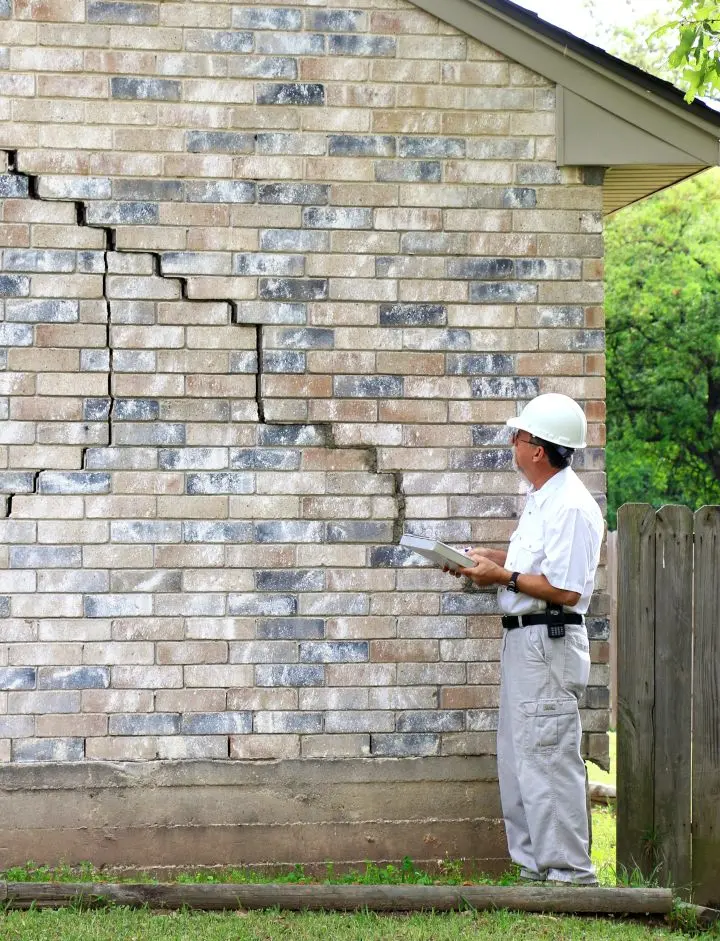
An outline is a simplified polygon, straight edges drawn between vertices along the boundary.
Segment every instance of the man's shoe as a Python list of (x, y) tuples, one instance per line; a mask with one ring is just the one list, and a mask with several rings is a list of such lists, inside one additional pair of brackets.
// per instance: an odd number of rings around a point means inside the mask
[(597, 880), (593, 881), (581, 882), (568, 880), (546, 879), (545, 884), (550, 886), (563, 887), (583, 888), (588, 887), (599, 887), (599, 884)]

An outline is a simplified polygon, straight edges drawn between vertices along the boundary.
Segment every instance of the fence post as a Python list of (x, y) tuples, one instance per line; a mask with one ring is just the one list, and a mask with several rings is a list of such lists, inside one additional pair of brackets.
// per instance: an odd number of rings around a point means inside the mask
[(695, 514), (695, 608), (692, 795), (693, 809), (692, 839), (694, 900), (699, 904), (720, 906), (720, 506), (705, 506)]
[(646, 504), (625, 504), (618, 510), (618, 600), (617, 623), (618, 665), (617, 788), (617, 865), (630, 872), (636, 867), (649, 877), (654, 867), (654, 859), (649, 841), (654, 829), (653, 712), (655, 696), (654, 671), (655, 581), (655, 510)]
[(618, 687), (617, 668), (617, 604), (618, 552), (617, 531), (607, 531), (607, 576), (608, 592), (610, 599), (609, 665), (610, 669), (609, 694), (610, 700), (610, 729), (617, 729), (617, 691)]
[(691, 742), (693, 563), (693, 513), (687, 506), (664, 506), (657, 512), (655, 550), (655, 688), (654, 721), (655, 744), (654, 765), (655, 795), (654, 818), (655, 857), (659, 878), (667, 885), (673, 885), (687, 896), (691, 882)]

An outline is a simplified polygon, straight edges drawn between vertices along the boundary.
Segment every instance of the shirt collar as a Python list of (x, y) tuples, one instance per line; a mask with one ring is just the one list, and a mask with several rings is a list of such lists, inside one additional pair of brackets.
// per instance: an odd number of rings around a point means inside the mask
[(531, 488), (530, 493), (536, 504), (540, 507), (558, 490), (563, 486), (567, 479), (571, 470), (571, 467), (566, 467), (552, 477), (539, 489)]

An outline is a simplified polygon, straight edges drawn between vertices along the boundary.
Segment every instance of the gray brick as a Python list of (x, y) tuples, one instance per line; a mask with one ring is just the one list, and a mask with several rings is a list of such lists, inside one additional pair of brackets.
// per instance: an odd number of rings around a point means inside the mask
[(173, 521), (145, 520), (111, 520), (111, 542), (128, 543), (178, 543), (181, 538), (181, 523)]
[(534, 151), (534, 142), (532, 138), (480, 138), (470, 141), (467, 154), (471, 159), (482, 160), (488, 159), (499, 160), (515, 160), (532, 158)]
[(184, 182), (180, 180), (153, 180), (131, 179), (117, 179), (112, 181), (112, 195), (115, 200), (152, 201), (182, 201), (184, 197)]
[(227, 466), (227, 454), (224, 448), (181, 448), (179, 449), (163, 449), (158, 452), (158, 462), (160, 469), (168, 470), (197, 469), (215, 469)]
[(121, 470), (154, 469), (157, 465), (157, 451), (153, 448), (136, 448), (132, 449), (112, 447), (104, 447), (102, 448), (88, 448), (85, 452), (85, 466), (89, 469)]
[(558, 185), (563, 183), (562, 171), (553, 164), (530, 163), (528, 164), (521, 164), (516, 167), (516, 178), (518, 183), (523, 184), (537, 184)]
[(325, 587), (325, 577), (322, 570), (291, 570), (275, 569), (273, 570), (256, 570), (254, 574), (255, 586), (258, 591), (274, 592), (278, 591), (285, 592), (323, 591)]
[(295, 712), (274, 711), (270, 712), (256, 712), (254, 719), (254, 732), (261, 734), (316, 734), (322, 732), (324, 716), (322, 712)]
[(274, 333), (274, 341), (272, 345), (274, 348), (291, 349), (309, 349), (326, 350), (334, 348), (335, 337), (334, 330), (328, 328), (311, 327), (302, 329), (295, 329), (279, 330)]
[(299, 470), (301, 454), (298, 450), (262, 448), (263, 449), (230, 449), (230, 466), (234, 468), (269, 470)]
[(323, 619), (315, 618), (299, 618), (274, 618), (258, 621), (256, 628), (256, 635), (259, 640), (289, 640), (320, 639), (325, 636), (325, 623)]
[(154, 713), (150, 714), (114, 714), (109, 716), (109, 735), (173, 735), (178, 733), (180, 728), (180, 715), (173, 713)]
[(87, 207), (87, 222), (91, 225), (113, 225), (117, 224), (138, 225), (157, 225), (159, 221), (159, 206), (150, 202), (108, 202), (106, 203), (90, 203)]
[(312, 231), (296, 229), (269, 229), (260, 232), (260, 247), (261, 251), (280, 252), (328, 252), (330, 244), (329, 233), (322, 231)]
[(53, 273), (51, 272), (71, 272), (75, 269), (76, 255), (75, 251), (46, 249), (5, 249), (3, 256), (4, 270), (9, 271), (36, 272)]
[(225, 131), (207, 131), (193, 130), (186, 132), (186, 149), (193, 153), (252, 153), (255, 148), (254, 134)]
[(325, 682), (325, 668), (321, 665), (275, 664), (257, 664), (255, 668), (255, 684), (260, 687), (300, 687), (323, 686)]
[(417, 564), (418, 556), (405, 548), (395, 545), (373, 547), (370, 552), (370, 566), (373, 568), (392, 568), (413, 567)]
[(249, 57), (238, 57), (229, 64), (230, 75), (234, 77), (276, 79), (288, 79), (292, 80), (297, 78), (297, 63), (295, 59), (284, 56), (253, 56)]
[(407, 521), (406, 526), (406, 531), (414, 535), (419, 535), (448, 543), (467, 543), (470, 538), (470, 527), (467, 520), (455, 520), (439, 521), (431, 520), (429, 521)]
[(27, 198), (29, 195), (29, 181), (27, 177), (21, 176), (14, 174), (2, 174), (0, 177), (0, 198)]
[(392, 521), (352, 521), (334, 522), (328, 522), (327, 537), (327, 543), (367, 543), (388, 542), (392, 540), (393, 525)]
[[(28, 277), (17, 275), (8, 275), (0, 274), (0, 297), (25, 297), (29, 295), (30, 289), (30, 281)], [(15, 318), (18, 319), (26, 319), (24, 318)]]
[(446, 305), (421, 303), (414, 304), (406, 303), (395, 303), (391, 304), (380, 304), (379, 311), (379, 323), (384, 326), (441, 326), (447, 324), (447, 309)]
[[(255, 524), (255, 541), (262, 543), (317, 543), (325, 541), (325, 527), (323, 523), (315, 521), (289, 521), (264, 521)], [(292, 614), (296, 611), (284, 611), (277, 614)]]
[(75, 546), (34, 546), (30, 547), (9, 547), (9, 567), (26, 569), (63, 568), (78, 568), (82, 565), (80, 548)]
[(145, 350), (121, 350), (119, 349), (114, 351), (113, 362), (113, 372), (154, 372), (157, 364), (157, 357), (155, 351)]
[(292, 276), (300, 276), (304, 275), (305, 263), (304, 256), (300, 255), (266, 254), (258, 253), (241, 253), (233, 256), (233, 273), (242, 276), (261, 275)]
[[(396, 152), (396, 142), (394, 137), (388, 136), (329, 135), (328, 142), (328, 152), (330, 156), (355, 156), (378, 157), (394, 157)], [(356, 37), (347, 37), (351, 39)]]
[(91, 372), (110, 372), (110, 351), (106, 349), (87, 349), (80, 351), (80, 370)]
[(468, 731), (497, 731), (498, 725), (498, 710), (474, 710), (472, 709), (467, 711), (467, 725)]
[(487, 592), (474, 592), (470, 593), (446, 593), (441, 595), (440, 613), (451, 615), (489, 615), (498, 613), (497, 597), (495, 593)]
[(255, 488), (255, 479), (253, 474), (227, 472), (189, 473), (186, 482), (186, 493), (191, 494), (244, 494), (253, 493)]
[(34, 734), (35, 720), (34, 716), (26, 716), (0, 716), (0, 738), (23, 738), (32, 736)]
[(111, 477), (109, 473), (93, 472), (56, 472), (44, 471), (39, 475), (38, 486), (38, 493), (57, 494), (106, 494), (111, 492)]
[(329, 184), (301, 183), (264, 183), (258, 185), (258, 202), (272, 204), (288, 204), (321, 205), (327, 204), (329, 197)]
[(514, 272), (514, 260), (510, 258), (456, 258), (447, 260), (446, 265), (448, 278), (473, 279), (500, 279), (512, 277)]
[(323, 85), (318, 83), (270, 83), (256, 86), (256, 102), (260, 105), (285, 105), (316, 106), (325, 104), (325, 90)]
[(303, 210), (302, 215), (303, 226), (308, 228), (329, 229), (371, 229), (373, 224), (373, 210), (369, 208), (359, 208), (347, 207), (333, 208), (310, 207)]
[(509, 451), (510, 429), (504, 425), (499, 425), (489, 424), (487, 425), (476, 425), (472, 427), (472, 443), (474, 447), (505, 446), (505, 450)]
[(56, 761), (60, 762), (81, 761), (84, 757), (84, 738), (44, 738), (42, 739), (32, 739), (16, 740), (12, 742), (11, 756), (13, 761), (20, 762), (35, 762)]
[(150, 594), (143, 595), (128, 593), (118, 594), (85, 595), (83, 598), (84, 616), (90, 618), (125, 617), (147, 616), (151, 614), (153, 600)]
[(503, 282), (470, 282), (470, 301), (474, 303), (488, 303), (492, 304), (505, 303), (533, 303), (537, 297), (537, 286), (533, 284), (513, 281)]
[(35, 475), (31, 472), (7, 471), (0, 471), (0, 493), (33, 493), (35, 490)]
[(603, 186), (606, 169), (605, 167), (585, 167), (583, 170), (583, 184), (590, 186)]
[(324, 427), (316, 425), (303, 425), (293, 424), (279, 425), (265, 425), (259, 427), (259, 440), (261, 445), (279, 446), (320, 447), (326, 446), (326, 437)]
[(395, 38), (383, 36), (333, 35), (328, 37), (328, 51), (329, 55), (352, 56), (385, 57), (395, 57), (397, 46)]
[(83, 419), (86, 421), (107, 421), (109, 416), (111, 404), (111, 399), (107, 398), (93, 398), (83, 400)]
[[(112, 415), (114, 421), (122, 422), (129, 421), (133, 422), (146, 421), (154, 421), (159, 418), (160, 410), (160, 406), (159, 401), (150, 399), (116, 399), (114, 403)], [(102, 402), (106, 400), (96, 400)]]
[(510, 448), (484, 448), (479, 443), (477, 448), (473, 450), (455, 450), (450, 456), (450, 467), (454, 470), (478, 470), (489, 471), (510, 470), (512, 466), (512, 452)]
[(255, 183), (235, 180), (217, 180), (215, 181), (195, 181), (186, 183), (186, 198), (188, 202), (208, 203), (250, 203), (255, 201)]
[(292, 56), (321, 56), (325, 54), (325, 36), (321, 34), (306, 33), (302, 32), (296, 34), (281, 32), (273, 34), (256, 34), (256, 52), (262, 54)]
[(221, 713), (187, 713), (181, 716), (180, 734), (201, 735), (246, 734), (252, 732), (252, 712), (223, 712)]
[(239, 54), (251, 52), (253, 48), (253, 37), (251, 32), (241, 32), (236, 30), (228, 31), (219, 30), (215, 31), (205, 29), (189, 30), (185, 30), (185, 49), (190, 52), (218, 52)]
[(262, 356), (262, 371), (267, 373), (296, 374), (303, 374), (306, 370), (306, 354), (302, 352), (282, 351), (265, 351)]
[(31, 667), (0, 667), (0, 690), (30, 690), (35, 688), (36, 674), (35, 668)]
[(384, 376), (380, 375), (367, 377), (357, 376), (333, 376), (333, 383), (334, 395), (338, 397), (379, 398), (397, 398), (403, 396), (403, 378), (399, 376)]
[(438, 755), (440, 748), (440, 736), (436, 734), (385, 734), (377, 733), (371, 735), (371, 755), (381, 757), (414, 757)]
[(157, 25), (159, 20), (158, 7), (155, 3), (142, 3), (122, 2), (122, 0), (89, 0), (87, 7), (87, 21), (91, 23), (125, 24), (132, 25)]
[(299, 643), (299, 660), (304, 663), (330, 663), (353, 662), (365, 662), (369, 660), (369, 643), (365, 641), (360, 642), (344, 641), (329, 641), (318, 643)]
[(328, 280), (320, 278), (310, 279), (259, 278), (259, 296), (264, 299), (286, 301), (314, 301), (328, 299)]
[(287, 617), (297, 614), (297, 598), (291, 595), (244, 593), (230, 594), (228, 598), (228, 613), (233, 616)]
[(10, 616), (10, 597), (6, 595), (0, 595), (0, 618), (6, 618)]
[(40, 177), (38, 184), (38, 190), (41, 198), (50, 199), (86, 199), (90, 200), (103, 199), (109, 199), (111, 195), (111, 182), (109, 178), (103, 177), (85, 177), (57, 176), (53, 175)]
[(183, 541), (187, 543), (221, 543), (228, 542), (241, 544), (251, 542), (253, 534), (253, 528), (251, 523), (241, 522), (221, 522), (185, 521), (183, 525)]
[(180, 101), (182, 85), (180, 81), (166, 79), (150, 78), (111, 77), (110, 82), (110, 92), (112, 98), (121, 99), (146, 100)]
[(234, 374), (254, 374), (258, 372), (258, 360), (256, 351), (244, 351), (242, 352), (230, 353), (229, 362), (229, 373)]
[(447, 357), (447, 374), (452, 375), (511, 375), (515, 370), (515, 361), (514, 356), (508, 354), (478, 353), (449, 353)]
[(233, 8), (233, 26), (243, 29), (258, 30), (299, 30), (302, 25), (302, 15), (300, 10), (276, 8)]
[(524, 187), (512, 187), (504, 190), (502, 200), (502, 207), (511, 209), (526, 208), (534, 208), (538, 202), (535, 189)]
[(408, 350), (469, 350), (472, 345), (472, 339), (470, 331), (457, 328), (452, 328), (445, 330), (436, 330), (428, 331), (421, 329), (403, 331), (404, 348)]
[(483, 399), (488, 398), (495, 399), (512, 398), (527, 399), (532, 398), (539, 394), (539, 380), (532, 378), (517, 377), (519, 378), (480, 378), (471, 380), (471, 393), (473, 397)]
[(586, 627), (589, 640), (605, 641), (609, 640), (610, 632), (609, 620), (607, 618), (595, 617), (590, 617), (586, 619)]
[(367, 14), (357, 10), (309, 10), (306, 15), (306, 27), (317, 32), (330, 32), (345, 33), (366, 31), (368, 27)]
[(375, 180), (382, 182), (441, 182), (441, 164), (436, 161), (389, 161), (380, 161), (375, 164)]
[(397, 731), (403, 733), (436, 733), (462, 731), (464, 727), (464, 713), (460, 710), (421, 710), (401, 713), (397, 716), (396, 727)]
[(85, 689), (104, 689), (110, 687), (110, 671), (108, 667), (90, 666), (80, 667), (40, 667), (38, 674), (38, 689), (57, 689), (62, 690)]
[(599, 352), (605, 350), (605, 335), (603, 330), (580, 330), (570, 337), (569, 350), (580, 352)]
[(584, 309), (580, 306), (539, 306), (537, 310), (538, 322), (538, 326), (543, 327), (581, 327), (584, 323), (585, 318)]
[(25, 324), (0, 323), (0, 345), (5, 346), (14, 346), (19, 347), (32, 345), (33, 341), (33, 331), (32, 327)]
[(398, 139), (398, 152), (400, 157), (423, 158), (463, 158), (466, 154), (466, 141), (460, 138), (403, 136)]
[(610, 707), (610, 700), (609, 689), (606, 687), (587, 687), (584, 694), (579, 703), (581, 708), (600, 709), (606, 709)]
[(121, 447), (131, 445), (141, 446), (146, 445), (176, 445), (185, 443), (185, 425), (178, 423), (143, 423), (139, 424), (129, 423), (124, 423), (115, 427), (114, 436), (114, 444)]
[(580, 279), (582, 275), (582, 261), (578, 259), (564, 259), (517, 259), (515, 265), (516, 277), (524, 279), (561, 280)]

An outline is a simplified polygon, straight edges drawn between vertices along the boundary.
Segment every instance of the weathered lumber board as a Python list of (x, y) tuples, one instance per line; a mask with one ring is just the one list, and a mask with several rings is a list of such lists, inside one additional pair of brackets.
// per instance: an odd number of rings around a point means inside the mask
[(193, 884), (0, 883), (7, 894), (5, 905), (9, 908), (60, 907), (81, 901), (91, 904), (112, 903), (125, 906), (176, 909), (184, 907), (209, 910), (226, 909), (258, 909), (274, 907), (290, 910), (354, 910), (366, 908), (377, 911), (492, 909), (507, 909), (532, 912), (589, 913), (665, 914), (671, 910), (673, 902), (671, 890), (655, 889), (501, 886), (338, 885), (234, 884), (197, 885)]

